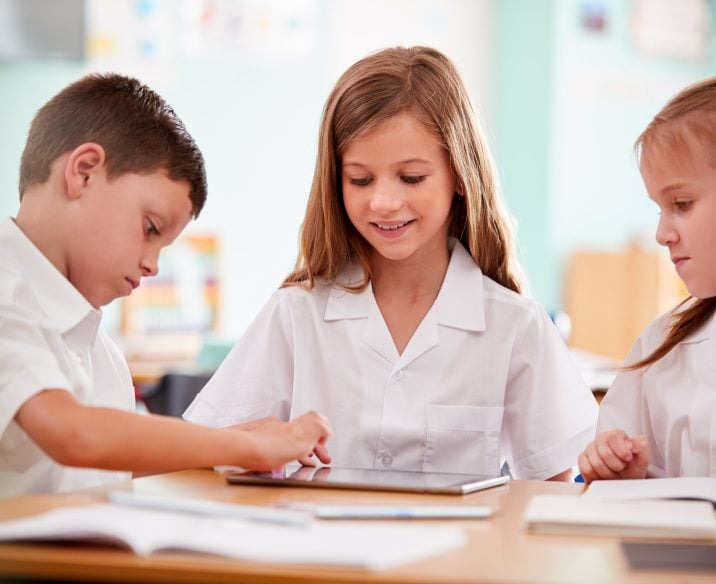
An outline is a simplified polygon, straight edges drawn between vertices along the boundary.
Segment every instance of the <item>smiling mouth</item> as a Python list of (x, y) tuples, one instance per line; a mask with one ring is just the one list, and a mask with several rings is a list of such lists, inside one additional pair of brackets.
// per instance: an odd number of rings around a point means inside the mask
[(413, 222), (413, 220), (410, 220), (399, 223), (391, 224), (373, 223), (378, 229), (385, 231), (392, 231), (397, 230), (404, 227)]
[(132, 278), (126, 278), (126, 279), (131, 285), (133, 290), (139, 287), (139, 281), (131, 279)]

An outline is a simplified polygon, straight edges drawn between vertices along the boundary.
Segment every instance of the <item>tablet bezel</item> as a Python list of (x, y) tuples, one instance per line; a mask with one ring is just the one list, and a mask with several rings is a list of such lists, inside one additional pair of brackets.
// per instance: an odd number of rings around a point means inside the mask
[[(446, 473), (426, 473), (414, 471), (405, 471), (327, 467), (312, 470), (311, 475), (303, 479), (292, 475), (301, 467), (287, 468), (281, 474), (261, 473), (241, 471), (224, 472), (225, 479), (229, 484), (339, 489), (380, 491), (392, 491), (418, 493), (464, 495), (506, 484), (510, 481), (510, 476), (484, 477)], [(396, 483), (374, 482), (356, 478), (349, 480), (342, 476), (351, 472), (364, 474), (368, 472), (396, 474), (400, 472), (400, 478), (408, 478), (412, 475), (415, 479), (410, 483)], [(432, 477), (437, 478), (452, 477), (453, 482), (430, 485), (427, 480)], [(327, 469), (317, 480), (314, 473)], [(338, 478), (335, 471), (342, 475)]]

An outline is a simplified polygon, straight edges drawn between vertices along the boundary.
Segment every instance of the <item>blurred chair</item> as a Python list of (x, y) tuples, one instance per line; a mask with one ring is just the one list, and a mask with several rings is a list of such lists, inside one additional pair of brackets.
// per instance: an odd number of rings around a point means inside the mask
[(144, 402), (149, 413), (180, 417), (199, 392), (209, 380), (210, 375), (200, 375), (177, 373), (167, 373), (161, 377), (157, 383), (148, 387), (142, 387), (139, 397)]

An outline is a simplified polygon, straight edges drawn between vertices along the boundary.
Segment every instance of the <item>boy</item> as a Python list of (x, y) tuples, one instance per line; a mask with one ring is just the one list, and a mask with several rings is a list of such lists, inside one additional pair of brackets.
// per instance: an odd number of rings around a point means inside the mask
[(103, 304), (131, 293), (144, 277), (156, 275), (159, 251), (174, 240), (192, 218), (198, 216), (207, 196), (203, 156), (180, 120), (162, 98), (136, 80), (118, 75), (90, 75), (68, 86), (41, 108), (33, 121), (22, 157), (20, 172), (20, 208), (16, 218), (0, 224), (0, 496), (28, 493), (68, 491), (128, 478), (128, 472), (155, 473), (202, 466), (233, 465), (268, 471), (296, 458), (308, 462), (313, 451), (322, 462), (330, 462), (324, 444), (331, 431), (327, 421), (313, 411), (289, 424), (271, 420), (232, 429), (213, 429), (166, 417), (135, 415), (132, 384), (125, 360), (107, 335), (98, 329)]

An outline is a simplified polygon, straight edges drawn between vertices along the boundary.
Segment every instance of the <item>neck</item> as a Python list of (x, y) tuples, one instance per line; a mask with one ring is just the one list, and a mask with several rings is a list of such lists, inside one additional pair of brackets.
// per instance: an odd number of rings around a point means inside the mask
[(39, 187), (25, 192), (15, 222), (20, 229), (43, 255), (66, 277), (68, 271), (65, 257), (64, 240), (62, 235), (64, 227), (64, 221), (56, 206), (52, 204), (52, 198), (51, 193), (43, 193)]
[(372, 287), (376, 297), (382, 296), (386, 293), (394, 294), (399, 297), (415, 299), (429, 297), (436, 298), (441, 287), (449, 263), (450, 253), (446, 245), (428, 251), (417, 257), (413, 257), (402, 260), (390, 260), (375, 253), (371, 259), (372, 279)]

